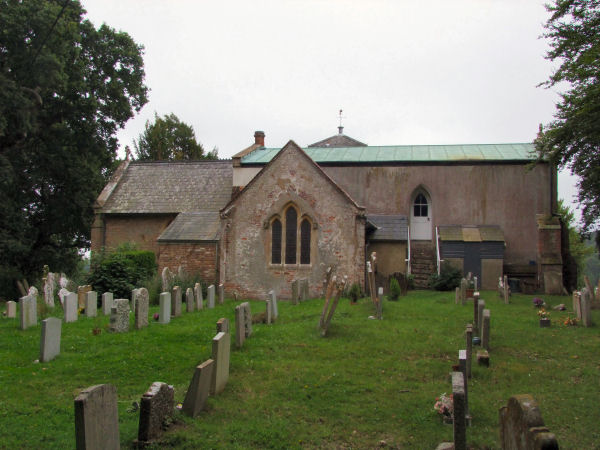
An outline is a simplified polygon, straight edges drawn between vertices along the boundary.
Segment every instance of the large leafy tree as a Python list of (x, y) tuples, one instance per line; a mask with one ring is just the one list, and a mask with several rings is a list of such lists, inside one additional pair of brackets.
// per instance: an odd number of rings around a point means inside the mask
[(118, 144), (114, 133), (147, 102), (147, 89), (144, 83), (142, 48), (125, 33), (116, 31), (106, 25), (96, 28), (84, 16), (85, 12), (77, 0), (0, 0), (0, 210), (0, 296), (13, 294), (14, 278), (22, 276), (34, 278), (46, 263), (53, 270), (69, 271), (77, 263), (77, 249), (89, 247), (89, 235), (93, 214), (92, 205), (114, 166)]
[(560, 167), (569, 167), (573, 173), (581, 177), (578, 186), (578, 199), (582, 207), (582, 212), (585, 229), (592, 229), (597, 227), (600, 217), (600, 9), (600, 0), (555, 0), (546, 7), (551, 14), (546, 26), (545, 36), (551, 45), (546, 58), (559, 64), (548, 81), (543, 84), (547, 87), (556, 87), (562, 91), (555, 115), (554, 120), (544, 128), (540, 127), (540, 132), (535, 142), (540, 157), (548, 159)]
[(175, 114), (171, 114), (160, 117), (155, 113), (154, 123), (146, 122), (144, 131), (134, 143), (137, 159), (142, 160), (186, 160), (217, 159), (217, 148), (214, 149), (206, 154), (201, 144), (197, 142), (193, 128), (180, 120)]

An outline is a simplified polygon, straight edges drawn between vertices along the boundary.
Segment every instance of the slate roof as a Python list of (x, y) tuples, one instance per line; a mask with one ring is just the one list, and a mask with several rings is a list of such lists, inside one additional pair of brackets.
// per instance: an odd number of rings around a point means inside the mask
[(367, 221), (375, 227), (375, 231), (370, 235), (369, 240), (372, 241), (407, 241), (408, 237), (408, 218), (404, 215), (367, 215)]
[(330, 148), (345, 147), (366, 147), (367, 145), (357, 140), (345, 135), (341, 133), (309, 145), (308, 147), (326, 147)]
[(487, 242), (492, 241), (503, 242), (505, 241), (503, 231), (499, 226), (488, 225), (472, 226), (452, 225), (438, 226), (439, 236), (440, 240), (445, 241), (481, 242)]
[[(326, 148), (309, 146), (303, 149), (317, 164), (330, 163), (349, 163), (354, 164), (383, 163), (391, 163), (484, 162), (531, 161), (537, 158), (533, 143), (512, 143), (510, 144), (480, 144), (458, 145), (408, 145), (386, 146), (356, 146)], [(241, 164), (266, 164), (279, 152), (280, 148), (269, 148), (261, 147), (241, 157)]]
[(219, 238), (219, 233), (220, 217), (218, 212), (210, 212), (180, 213), (158, 238), (158, 242), (173, 241), (217, 241)]
[(131, 162), (126, 169), (108, 198), (102, 206), (102, 213), (138, 213), (155, 214), (210, 211), (217, 212), (231, 200), (233, 177), (232, 164), (230, 160), (212, 161), (156, 162)]

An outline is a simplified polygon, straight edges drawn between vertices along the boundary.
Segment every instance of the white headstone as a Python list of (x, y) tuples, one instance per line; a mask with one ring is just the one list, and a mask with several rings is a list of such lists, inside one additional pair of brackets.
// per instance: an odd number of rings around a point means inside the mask
[(30, 295), (28, 295), (19, 299), (20, 321), (21, 329), (24, 330), (31, 326), (37, 325), (37, 298)]
[(40, 345), (40, 362), (47, 362), (55, 358), (60, 352), (61, 330), (62, 320), (58, 318), (53, 317), (42, 320), (42, 327)]
[(16, 318), (16, 310), (17, 310), (16, 306), (16, 302), (12, 301), (8, 301), (7, 304), (7, 317), (10, 318)]
[(171, 296), (170, 292), (161, 292), (159, 299), (159, 323), (166, 324), (170, 322), (171, 308)]
[(215, 287), (214, 285), (210, 285), (208, 288), (208, 294), (207, 292), (208, 300), (208, 308), (210, 309), (214, 308), (215, 304)]
[(114, 301), (113, 293), (110, 292), (106, 292), (102, 294), (102, 313), (105, 315), (109, 315), (111, 311), (111, 309), (113, 305), (113, 299)]
[(76, 293), (69, 292), (64, 299), (64, 319), (65, 323), (77, 321), (78, 317), (78, 297)]
[(200, 283), (196, 283), (194, 287), (194, 295), (196, 303), (196, 309), (199, 310), (203, 309), (203, 298), (202, 287)]
[(85, 313), (87, 317), (96, 317), (97, 315), (97, 292), (93, 291), (91, 291), (86, 293), (85, 308)]
[(269, 293), (271, 306), (272, 310), (272, 320), (276, 320), (278, 317), (278, 310), (277, 299), (276, 294), (274, 290), (271, 290)]

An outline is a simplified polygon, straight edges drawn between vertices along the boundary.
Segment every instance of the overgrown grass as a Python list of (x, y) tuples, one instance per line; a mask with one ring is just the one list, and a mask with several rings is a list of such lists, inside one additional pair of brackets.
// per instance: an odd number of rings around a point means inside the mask
[[(232, 347), (229, 383), (223, 393), (208, 400), (208, 410), (195, 420), (177, 414), (175, 424), (156, 447), (195, 448), (372, 448), (384, 441), (390, 447), (434, 448), (440, 441), (452, 439), (452, 426), (444, 425), (432, 408), (436, 397), (451, 390), (448, 374), (465, 344), (464, 328), (472, 319), (473, 305), (454, 305), (454, 293), (416, 291), (396, 302), (384, 302), (384, 321), (366, 319), (374, 312), (368, 299), (353, 305), (342, 299), (331, 324), (328, 338), (321, 338), (316, 328), (323, 300), (313, 300), (294, 306), (282, 301), (279, 305), (280, 318), (274, 325), (254, 324), (254, 332), (240, 351)], [(164, 381), (175, 386), (176, 402), (182, 402), (195, 366), (209, 357), (217, 319), (227, 316), (233, 325), (235, 301), (229, 300), (223, 305), (174, 318), (168, 326), (152, 322), (148, 328), (123, 334), (106, 333), (107, 317), (89, 319), (81, 316), (78, 322), (63, 324), (61, 354), (50, 363), (33, 363), (39, 356), (40, 326), (21, 332), (15, 319), (0, 319), (0, 431), (2, 448), (73, 448), (75, 443), (73, 400), (82, 389), (96, 384), (114, 383), (118, 390), (121, 445), (127, 449), (137, 436), (139, 413), (127, 411), (154, 381)], [(537, 401), (546, 423), (563, 448), (600, 448), (598, 400), (600, 392), (600, 328), (565, 327), (553, 322), (552, 328), (540, 328), (530, 296), (513, 295), (509, 306), (502, 303), (495, 292), (482, 293), (491, 314), (491, 368), (474, 366), (468, 393), (473, 424), (467, 431), (469, 443), (476, 447), (499, 448), (498, 411), (512, 394), (531, 393)], [(543, 297), (551, 306), (562, 303), (572, 306), (568, 297)], [(252, 302), (253, 312), (263, 312), (265, 303)], [(555, 322), (567, 313), (551, 311)], [(594, 311), (594, 322), (600, 325), (600, 312)], [(104, 330), (98, 336), (91, 333), (95, 326)]]

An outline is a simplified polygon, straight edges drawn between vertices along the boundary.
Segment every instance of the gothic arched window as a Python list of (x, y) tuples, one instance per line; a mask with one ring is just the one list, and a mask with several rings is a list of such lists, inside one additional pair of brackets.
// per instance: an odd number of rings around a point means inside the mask
[(280, 219), (274, 219), (271, 225), (271, 264), (281, 264), (282, 232), (282, 227)]

